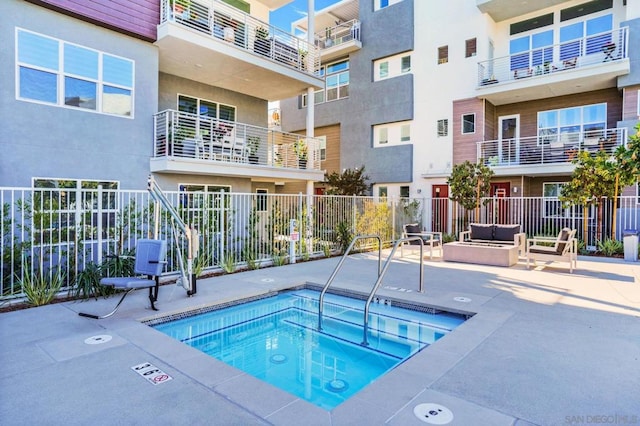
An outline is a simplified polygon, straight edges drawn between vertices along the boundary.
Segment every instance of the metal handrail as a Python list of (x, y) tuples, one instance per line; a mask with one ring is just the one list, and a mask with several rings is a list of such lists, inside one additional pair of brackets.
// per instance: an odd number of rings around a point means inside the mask
[(356, 242), (361, 239), (365, 239), (376, 238), (378, 241), (378, 276), (381, 272), (381, 255), (382, 241), (379, 235), (372, 234), (370, 235), (364, 235), (356, 236), (352, 241), (346, 250), (341, 259), (328, 280), (320, 294), (319, 302), (318, 323), (318, 330), (322, 330), (322, 322), (323, 304), (324, 296), (327, 290), (335, 278), (338, 272), (341, 268), (344, 262), (350, 253), (352, 249)]
[(420, 241), (420, 262), (419, 285), (419, 290), (422, 294), (424, 292), (423, 285), (423, 274), (424, 276), (423, 265), (424, 261), (423, 258), (424, 242), (420, 236), (414, 236), (398, 239), (395, 243), (389, 256), (386, 261), (382, 270), (379, 274), (378, 278), (366, 302), (364, 313), (363, 336), (362, 345), (368, 346), (367, 333), (368, 335), (368, 321), (369, 307), (375, 293), (381, 284), (384, 276), (396, 251), (400, 244), (409, 241)]

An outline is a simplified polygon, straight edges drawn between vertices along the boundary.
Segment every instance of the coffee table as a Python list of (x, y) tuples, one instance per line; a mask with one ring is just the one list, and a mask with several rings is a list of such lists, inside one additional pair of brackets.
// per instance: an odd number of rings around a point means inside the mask
[(443, 257), (444, 261), (460, 262), (496, 266), (503, 266), (507, 267), (515, 265), (518, 261), (518, 253), (519, 247), (515, 245), (503, 245), (487, 243), (457, 242), (443, 244)]

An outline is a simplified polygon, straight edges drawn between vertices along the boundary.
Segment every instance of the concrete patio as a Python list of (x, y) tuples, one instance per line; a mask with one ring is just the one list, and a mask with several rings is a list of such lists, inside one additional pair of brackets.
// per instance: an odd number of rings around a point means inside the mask
[[(79, 317), (76, 312), (105, 313), (117, 302), (116, 298), (64, 303), (0, 314), (0, 417), (3, 425), (45, 424), (50, 425), (209, 424), (232, 425), (260, 424), (293, 425), (426, 425), (414, 415), (414, 407), (424, 403), (439, 404), (453, 413), (452, 425), (491, 425), (640, 424), (640, 264), (580, 256), (577, 271), (570, 275), (565, 263), (527, 270), (523, 260), (509, 268), (425, 260), (425, 294), (418, 293), (418, 256), (395, 259), (378, 294), (392, 300), (409, 300), (456, 311), (476, 313), (466, 323), (378, 380), (330, 412), (321, 409), (232, 368), (139, 322), (147, 319), (307, 283), (325, 284), (339, 257), (198, 280), (198, 294), (188, 299), (183, 289), (174, 285), (161, 286), (157, 313), (146, 309), (146, 290), (130, 294), (117, 314), (103, 321)], [(349, 258), (333, 286), (368, 293), (376, 278), (376, 256), (364, 254)], [(147, 361), (173, 378), (154, 386), (131, 369)], [(85, 344), (87, 337), (108, 335), (113, 338), (104, 344)]]

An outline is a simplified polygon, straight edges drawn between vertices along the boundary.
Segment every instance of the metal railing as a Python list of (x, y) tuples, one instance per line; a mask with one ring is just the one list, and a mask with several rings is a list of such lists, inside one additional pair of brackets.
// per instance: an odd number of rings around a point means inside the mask
[[(389, 199), (376, 197), (254, 194), (211, 192), (164, 191), (167, 201), (188, 226), (198, 230), (199, 244), (198, 258), (193, 260), (196, 273), (221, 270), (223, 265), (246, 268), (275, 264), (288, 257), (290, 248), (289, 219), (297, 219), (300, 238), (295, 247), (295, 256), (302, 259), (340, 253), (344, 239), (351, 240), (353, 235), (379, 235), (383, 245), (401, 239), (403, 224), (418, 223), (428, 231), (443, 232), (444, 242), (456, 239), (460, 232), (466, 230), (469, 222), (516, 224), (529, 236), (555, 236), (564, 226), (577, 230), (577, 238), (588, 248), (597, 248), (598, 242), (613, 239), (622, 240), (624, 229), (640, 229), (640, 197), (618, 197), (615, 217), (613, 199), (603, 199), (600, 206), (566, 206), (556, 197), (511, 197), (483, 199), (477, 209), (467, 210), (448, 198)], [(170, 246), (165, 274), (179, 275), (179, 250), (187, 254), (188, 248), (184, 239), (177, 241), (171, 229), (172, 217), (164, 210), (156, 215), (156, 204), (149, 192), (94, 188), (0, 188), (0, 236), (2, 243), (0, 258), (0, 280), (2, 284), (2, 299), (22, 297), (21, 280), (28, 274), (54, 275), (56, 270), (63, 270), (67, 289), (72, 289), (81, 273), (93, 264), (101, 265), (110, 255), (131, 253), (138, 239), (156, 234)], [(365, 244), (359, 248), (372, 247)]]
[(338, 24), (333, 27), (327, 27), (322, 31), (315, 33), (316, 46), (317, 46), (321, 49), (325, 49), (355, 40), (356, 41), (361, 41), (361, 24), (359, 20), (354, 19), (352, 20)]
[(628, 58), (628, 26), (617, 29), (561, 43), (480, 62), (478, 64), (478, 86), (483, 87), (533, 77), (544, 77), (568, 70), (578, 69), (583, 67), (601, 64)]
[(603, 130), (593, 130), (582, 132), (550, 133), (540, 136), (513, 138), (507, 138), (498, 140), (482, 141), (477, 143), (477, 160), (490, 167), (498, 167), (520, 165), (530, 166), (535, 165), (545, 165), (555, 163), (569, 163), (576, 157), (579, 152), (586, 151), (592, 153), (603, 151), (609, 154), (613, 153), (618, 147), (626, 144), (627, 128), (616, 128)]
[(215, 0), (204, 0), (184, 2), (168, 0), (161, 0), (161, 23), (172, 22), (207, 35), (218, 40), (224, 41), (244, 50), (310, 74), (314, 74), (320, 69), (320, 55), (317, 47), (298, 37), (268, 24), (221, 1)]
[(172, 110), (165, 110), (154, 115), (154, 157), (172, 157), (194, 159), (206, 162), (216, 162), (220, 161), (251, 165), (257, 165), (295, 169), (320, 170), (320, 139), (303, 136), (298, 134), (288, 133), (242, 123)]

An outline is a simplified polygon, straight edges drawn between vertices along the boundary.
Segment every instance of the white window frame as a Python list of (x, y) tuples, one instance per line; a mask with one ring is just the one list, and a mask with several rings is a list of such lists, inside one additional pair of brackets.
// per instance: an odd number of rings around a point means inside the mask
[(387, 8), (388, 7), (401, 2), (402, 0), (374, 0), (374, 11), (376, 11)]
[(268, 211), (268, 194), (269, 192), (267, 188), (256, 188), (256, 211), (259, 212), (264, 212)]
[[(220, 120), (220, 106), (228, 107), (233, 109), (234, 113), (234, 120), (231, 121), (237, 121), (238, 110), (236, 106), (223, 103), (213, 100), (198, 97), (182, 93), (178, 93), (176, 99), (176, 109), (180, 109), (180, 97), (194, 99), (197, 103), (197, 111), (196, 115), (201, 115), (200, 110), (200, 106), (201, 102), (211, 103), (216, 105), (216, 115), (215, 120)], [(187, 111), (181, 111), (186, 112)]]
[[(577, 144), (587, 133), (595, 133), (598, 137), (601, 133), (603, 137), (607, 129), (608, 107), (607, 103), (595, 103), (597, 104), (580, 105), (550, 110), (538, 111), (537, 116), (538, 142), (539, 146), (547, 143), (560, 141), (563, 133), (567, 134), (570, 139)], [(584, 112), (586, 108), (595, 107), (597, 106), (604, 106), (604, 128), (600, 130), (588, 129), (587, 127), (602, 123), (601, 121), (595, 122), (585, 122), (585, 116)], [(560, 123), (560, 112), (580, 108), (580, 123), (574, 124)], [(540, 116), (547, 113), (554, 113), (558, 116), (556, 119), (557, 123), (556, 127), (540, 127)], [(578, 132), (562, 132), (562, 127), (579, 127)]]
[(449, 133), (448, 130), (449, 119), (445, 118), (446, 119), (441, 119), (437, 120), (437, 137), (447, 137)]
[[(461, 133), (464, 134), (475, 134), (477, 125), (476, 122), (476, 113), (466, 113), (461, 115)], [(465, 117), (473, 117), (473, 131), (465, 131)]]
[[(411, 144), (412, 125), (412, 121), (404, 121), (400, 122), (387, 123), (373, 126), (374, 142), (373, 140), (374, 147), (381, 147)], [(402, 138), (403, 128), (405, 132), (408, 130), (408, 140), (403, 141)]]
[[(542, 201), (542, 217), (547, 218), (581, 219), (583, 216), (583, 208), (571, 207), (566, 208), (562, 206), (562, 203), (559, 199), (562, 186), (567, 182), (543, 182)], [(552, 185), (556, 186), (556, 195), (552, 196), (546, 196), (546, 187)], [(594, 207), (590, 206), (588, 214), (588, 219), (592, 219), (594, 214)], [(551, 214), (548, 210), (548, 206), (554, 205), (554, 211), (560, 212), (560, 214)], [(575, 215), (570, 214), (575, 211)]]
[(326, 153), (327, 145), (326, 136), (324, 135), (322, 136), (316, 136), (317, 139), (319, 139), (319, 146), (320, 160), (325, 162), (326, 158)]
[[(406, 74), (411, 73), (411, 65), (409, 65), (408, 69), (403, 69), (403, 59), (408, 58), (410, 64), (411, 62), (412, 52), (403, 52), (403, 53), (382, 58), (375, 60), (373, 64), (374, 72), (374, 81), (380, 81), (400, 76)], [(385, 73), (383, 73), (383, 66), (386, 65), (387, 69)]]
[[(133, 119), (135, 108), (135, 63), (132, 59), (73, 43), (22, 28), (15, 27), (15, 94), (17, 100), (71, 109), (85, 112), (102, 114), (115, 117)], [(20, 62), (19, 41), (20, 33), (27, 33), (53, 41), (57, 44), (58, 64), (56, 69), (46, 68), (26, 62)], [(55, 103), (20, 96), (21, 83), (20, 78), (22, 69), (27, 69), (49, 73), (56, 76), (56, 86), (57, 98)], [(75, 47), (97, 53), (97, 79), (85, 76), (72, 74), (65, 71), (65, 46)], [(96, 85), (95, 109), (65, 104), (65, 78), (71, 78), (92, 83)], [(128, 62), (131, 66), (131, 86), (122, 85), (104, 80), (104, 60), (105, 56)], [(105, 87), (109, 87), (130, 92), (130, 110), (128, 114), (121, 114), (104, 111)]]

